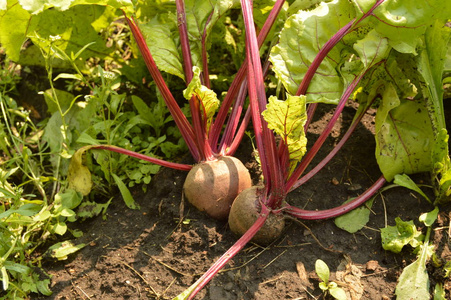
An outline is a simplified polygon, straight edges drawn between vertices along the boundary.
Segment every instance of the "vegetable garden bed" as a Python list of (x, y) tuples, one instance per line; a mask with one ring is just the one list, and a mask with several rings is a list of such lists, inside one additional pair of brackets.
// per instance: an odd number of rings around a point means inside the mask
[[(165, 168), (154, 179), (145, 195), (139, 189), (133, 194), (142, 210), (129, 210), (118, 196), (109, 206), (105, 221), (101, 217), (76, 224), (86, 234), (83, 241), (89, 245), (68, 260), (60, 262), (48, 261), (42, 266), (53, 276), (51, 287), (54, 292), (51, 299), (172, 299), (193, 283), (219, 257), (237, 240), (229, 230), (226, 222), (214, 220), (185, 202), (181, 209), (182, 197), (182, 187), (186, 173)], [(374, 200), (369, 222), (364, 229), (352, 234), (338, 228), (333, 220), (321, 221), (292, 221), (281, 238), (266, 248), (250, 244), (203, 290), (196, 299), (322, 299), (322, 292), (318, 287), (319, 280), (314, 271), (315, 260), (320, 258), (328, 264), (334, 280), (347, 291), (354, 293), (354, 299), (395, 299), (394, 293), (397, 281), (404, 267), (416, 259), (408, 247), (398, 255), (382, 249), (380, 230), (387, 224), (392, 226), (396, 217), (406, 220), (414, 220), (419, 227), (418, 215), (433, 208), (425, 200), (403, 188), (395, 188), (384, 192)], [(300, 189), (290, 194), (289, 201), (298, 206), (313, 209), (323, 209), (340, 204), (345, 200), (362, 192), (376, 180), (379, 172), (374, 156), (373, 115), (367, 113), (350, 141), (330, 164)], [(449, 225), (449, 209), (443, 208), (431, 239), (438, 248), (438, 254), (447, 262), (450, 258), (448, 229), (439, 227)], [(321, 152), (327, 154), (337, 142), (351, 121), (355, 109), (348, 105)], [(332, 113), (333, 106), (326, 106), (318, 112), (309, 132), (309, 137), (314, 138), (325, 126)], [(443, 275), (430, 263), (428, 269), (432, 286), (438, 281), (443, 282), (449, 298), (451, 287), (449, 279), (443, 281)], [(252, 148), (248, 145), (237, 155), (252, 168), (255, 164), (249, 154)], [(420, 174), (414, 178), (419, 182), (422, 178), (427, 183), (428, 177)], [(45, 296), (36, 299), (50, 299)], [(183, 218), (180, 223), (181, 211)]]

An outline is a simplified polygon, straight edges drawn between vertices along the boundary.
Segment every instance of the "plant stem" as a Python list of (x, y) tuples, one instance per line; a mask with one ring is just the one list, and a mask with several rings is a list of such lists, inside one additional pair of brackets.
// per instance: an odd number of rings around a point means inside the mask
[[(201, 116), (204, 111), (201, 106), (201, 101), (196, 96), (192, 96), (189, 102), (195, 136), (195, 140), (197, 143), (197, 148), (199, 152), (199, 156), (198, 161), (211, 160), (214, 156), (210, 145), (208, 142), (206, 134), (206, 125), (202, 122), (202, 118)], [(193, 66), (191, 52), (189, 42), (185, 9), (184, 0), (176, 0), (177, 18), (177, 26), (178, 26), (182, 55), (184, 64), (183, 65), (185, 76), (186, 84), (189, 84), (193, 78)]]
[(131, 150), (109, 145), (98, 145), (94, 146), (90, 146), (90, 149), (96, 149), (107, 150), (115, 152), (129, 156), (146, 161), (166, 167), (168, 167), (174, 169), (185, 171), (187, 171), (191, 170), (192, 166), (191, 165), (175, 163), (148, 156), (143, 154), (138, 153)]
[(378, 6), (384, 2), (384, 0), (378, 0), (370, 9), (369, 11), (364, 14), (361, 18), (356, 21), (355, 19), (351, 21), (336, 32), (322, 47), (309, 67), (297, 91), (296, 95), (305, 95), (306, 92), (311, 81), (319, 66), (324, 59), (330, 51), (346, 34), (363, 20), (367, 18)]
[(194, 159), (199, 160), (200, 155), (195, 140), (195, 135), (192, 127), (175, 100), (164, 80), (152, 56), (144, 38), (135, 20), (133, 20), (127, 17), (124, 12), (125, 17), (133, 34), (144, 60), (151, 75), (164, 99), (166, 104), (190, 151)]
[[(248, 65), (246, 57), (243, 63), (237, 73), (222, 103), (214, 122), (211, 127), (210, 134), (210, 143), (212, 146), (217, 144), (222, 129), (230, 108), (235, 98), (239, 91), (243, 81), (246, 75)], [(286, 0), (277, 0), (267, 18), (263, 26), (258, 35), (258, 44), (260, 48), (262, 46), (280, 11), (285, 1)]]
[(261, 161), (262, 169), (266, 182), (266, 188), (267, 192), (271, 191), (271, 198), (269, 196), (267, 205), (271, 208), (280, 203), (284, 200), (285, 196), (283, 172), (281, 172), (280, 162), (277, 156), (276, 142), (272, 132), (268, 127), (267, 122), (262, 118), (261, 114), (266, 108), (267, 102), (262, 69), (260, 60), (259, 47), (253, 19), (252, 5), (250, 0), (241, 0), (242, 10), (246, 33), (246, 45), (248, 64), (248, 87), (255, 132), (256, 141)]
[(285, 189), (287, 192), (292, 190), (298, 179), (302, 174), (318, 152), (321, 147), (332, 130), (341, 113), (344, 108), (346, 103), (350, 96), (353, 91), (358, 84), (365, 73), (364, 73), (357, 77), (356, 77), (346, 89), (341, 98), (338, 104), (332, 117), (327, 126), (318, 138), (312, 147), (307, 153), (291, 175), (286, 184)]
[(382, 175), (374, 184), (361, 195), (349, 202), (340, 206), (331, 209), (318, 211), (314, 210), (310, 211), (301, 209), (290, 205), (285, 206), (284, 209), (285, 212), (292, 216), (300, 219), (313, 220), (319, 220), (323, 219), (334, 218), (344, 214), (358, 207), (370, 199), (386, 182), (385, 178)]
[[(347, 141), (356, 128), (363, 117), (366, 113), (367, 109), (363, 109), (352, 122), (350, 126), (340, 141), (324, 159), (305, 175), (295, 182), (291, 188), (288, 192), (289, 192), (297, 188), (309, 180), (315, 175), (334, 157)], [(367, 105), (367, 108), (370, 106), (373, 101)]]
[(208, 59), (206, 45), (207, 31), (207, 27), (210, 22), (212, 17), (214, 13), (214, 9), (209, 16), (206, 22), (202, 36), (201, 45), (202, 43), (202, 49), (201, 53), (202, 59), (202, 65), (203, 83), (206, 87), (210, 89), (211, 85), (209, 77)]

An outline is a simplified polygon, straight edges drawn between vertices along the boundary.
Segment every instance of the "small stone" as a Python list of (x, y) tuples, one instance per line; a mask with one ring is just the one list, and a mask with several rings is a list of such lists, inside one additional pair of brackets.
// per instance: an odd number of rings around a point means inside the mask
[(374, 260), (370, 260), (372, 261), (368, 261), (366, 265), (366, 270), (369, 271), (375, 271), (379, 266), (378, 261)]
[(331, 180), (331, 183), (334, 185), (338, 185), (339, 183), (339, 182), (334, 176)]

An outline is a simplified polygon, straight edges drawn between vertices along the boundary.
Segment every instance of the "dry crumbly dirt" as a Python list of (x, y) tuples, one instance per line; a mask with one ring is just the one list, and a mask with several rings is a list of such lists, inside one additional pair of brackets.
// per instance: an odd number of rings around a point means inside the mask
[[(139, 189), (133, 193), (142, 210), (129, 210), (119, 196), (114, 199), (105, 216), (78, 223), (74, 226), (85, 233), (79, 242), (84, 242), (88, 245), (65, 261), (43, 261), (43, 267), (52, 277), (51, 287), (54, 292), (51, 297), (36, 296), (31, 299), (172, 299), (196, 281), (237, 239), (230, 231), (226, 223), (213, 220), (183, 201), (182, 187), (186, 172), (165, 169), (153, 178), (146, 194)], [(322, 259), (330, 267), (333, 279), (348, 292), (349, 299), (393, 299), (397, 280), (403, 268), (416, 258), (408, 246), (398, 255), (382, 249), (379, 229), (387, 225), (394, 225), (396, 216), (406, 220), (413, 220), (419, 226), (418, 215), (433, 208), (419, 196), (403, 188), (392, 188), (376, 197), (368, 225), (353, 235), (336, 227), (333, 220), (319, 221), (306, 221), (290, 220), (282, 237), (266, 248), (250, 243), (195, 298), (204, 300), (233, 299), (257, 300), (290, 299), (327, 299), (318, 287), (319, 280), (314, 271), (315, 260)], [(381, 175), (374, 157), (375, 144), (372, 131), (374, 114), (369, 113), (363, 120), (350, 140), (329, 165), (307, 183), (289, 195), (288, 202), (306, 209), (322, 209), (331, 208), (363, 192)], [(446, 261), (451, 259), (448, 228), (450, 220), (450, 207), (443, 207), (432, 236), (438, 255)], [(346, 109), (317, 158), (324, 157), (336, 144), (351, 122), (355, 109), (350, 105)], [(333, 113), (333, 106), (322, 105), (310, 127), (308, 139), (314, 141)], [(450, 281), (443, 278), (443, 272), (429, 264), (428, 268), (432, 287), (437, 282), (443, 282), (450, 300)], [(255, 169), (250, 153), (252, 148), (247, 145), (239, 158)], [(428, 183), (428, 175), (414, 175), (416, 182)]]

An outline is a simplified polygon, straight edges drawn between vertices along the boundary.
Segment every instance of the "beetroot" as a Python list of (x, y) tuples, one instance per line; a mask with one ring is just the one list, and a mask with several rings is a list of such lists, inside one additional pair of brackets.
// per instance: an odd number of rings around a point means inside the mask
[(184, 192), (185, 196), (191, 204), (201, 211), (204, 211), (213, 218), (221, 220), (227, 219), (233, 201), (241, 191), (251, 187), (252, 182), (248, 171), (241, 161), (233, 157), (227, 156), (223, 156), (216, 160), (206, 161), (195, 165), (188, 174), (184, 184)]
[[(240, 193), (233, 203), (229, 216), (228, 222), (231, 230), (236, 234), (240, 236), (244, 234), (255, 222), (260, 214), (261, 210), (261, 198), (264, 193), (264, 188), (262, 187), (254, 186), (247, 189)], [(285, 226), (285, 220), (282, 214), (278, 214), (270, 213), (263, 226), (252, 239), (252, 241), (258, 244), (265, 245), (269, 244), (280, 236)]]

